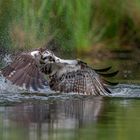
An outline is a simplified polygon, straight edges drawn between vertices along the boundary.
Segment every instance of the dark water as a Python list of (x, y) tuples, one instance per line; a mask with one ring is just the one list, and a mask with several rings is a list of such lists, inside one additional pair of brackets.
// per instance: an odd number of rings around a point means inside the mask
[(51, 94), (48, 95), (44, 94), (34, 93), (30, 94), (26, 93), (22, 94), (19, 89), (18, 91), (15, 87), (10, 87), (10, 85), (5, 85), (2, 78), (0, 81), (0, 140), (94, 140), (130, 140), (134, 139), (135, 140), (139, 139), (140, 135), (140, 110), (139, 112), (140, 104), (140, 78), (139, 71), (140, 73), (139, 61), (129, 60), (118, 60), (109, 61), (105, 60), (106, 64), (102, 64), (102, 62), (99, 63), (102, 65), (112, 65), (116, 68), (120, 68), (120, 73), (116, 78), (121, 84), (111, 89), (113, 94), (109, 97), (78, 96), (71, 94), (72, 95), (58, 94), (59, 95)]

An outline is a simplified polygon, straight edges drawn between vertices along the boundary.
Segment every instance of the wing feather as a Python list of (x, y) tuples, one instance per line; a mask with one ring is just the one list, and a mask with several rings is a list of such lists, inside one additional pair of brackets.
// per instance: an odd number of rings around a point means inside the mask
[(44, 74), (41, 72), (39, 66), (38, 68), (38, 63), (36, 61), (30, 54), (26, 53), (23, 53), (19, 55), (11, 64), (6, 67), (1, 70), (3, 71), (1, 71), (4, 77), (9, 80), (14, 84), (20, 86), (20, 87), (25, 86), (26, 90), (27, 89), (33, 88), (34, 90), (38, 90), (38, 88), (44, 88), (44, 86), (48, 86), (47, 83), (46, 79), (44, 78)]
[(65, 73), (61, 76), (63, 77), (59, 77), (53, 76), (55, 77), (51, 79), (50, 84), (51, 89), (56, 91), (65, 92), (63, 93), (75, 92), (79, 94), (82, 93), (82, 94), (91, 95), (106, 95), (110, 94), (110, 92), (104, 84), (100, 79), (100, 76), (94, 71), (90, 69), (81, 69), (81, 70), (69, 72), (70, 73)]

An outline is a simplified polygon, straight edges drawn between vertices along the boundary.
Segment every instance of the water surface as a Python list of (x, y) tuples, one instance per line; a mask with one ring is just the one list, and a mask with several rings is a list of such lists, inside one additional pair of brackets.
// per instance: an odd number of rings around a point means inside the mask
[(114, 98), (92, 97), (88, 97), (84, 98), (80, 98), (58, 99), (60, 100), (55, 99), (48, 101), (44, 101), (40, 100), (36, 101), (27, 101), (22, 103), (18, 103), (14, 105), (6, 106), (0, 106), (0, 139), (3, 140), (48, 140), (63, 140), (61, 139), (77, 140), (81, 139), (82, 140), (88, 139), (89, 140), (98, 139), (105, 140), (113, 140), (111, 139), (117, 140), (121, 139), (122, 140), (127, 140), (138, 139), (140, 135), (139, 131), (140, 129), (140, 112), (139, 114), (140, 101), (136, 99), (120, 99)]

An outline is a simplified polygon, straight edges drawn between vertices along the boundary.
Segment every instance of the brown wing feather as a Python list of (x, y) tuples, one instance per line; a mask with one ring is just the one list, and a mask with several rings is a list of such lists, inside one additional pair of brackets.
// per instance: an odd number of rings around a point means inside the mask
[(38, 90), (38, 88), (44, 88), (47, 84), (46, 85), (47, 82), (44, 77), (44, 75), (40, 70), (37, 65), (37, 63), (35, 59), (33, 59), (31, 55), (27, 53), (23, 53), (17, 57), (11, 64), (6, 67), (2, 69), (2, 73), (5, 78), (9, 80), (14, 84), (23, 87), (21, 86), (25, 85), (25, 88), (29, 89), (30, 87), (34, 89), (34, 90)]
[(94, 70), (88, 69), (81, 70), (83, 69), (80, 70), (67, 73), (65, 73), (60, 77), (53, 76), (50, 82), (50, 88), (53, 90), (67, 93), (72, 92), (81, 93), (87, 95), (107, 95), (111, 92), (105, 86), (100, 79), (100, 76), (93, 71)]

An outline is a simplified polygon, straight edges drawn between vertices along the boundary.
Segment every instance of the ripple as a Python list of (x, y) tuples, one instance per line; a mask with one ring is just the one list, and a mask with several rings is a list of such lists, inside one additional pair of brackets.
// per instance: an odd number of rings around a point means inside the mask
[[(77, 95), (73, 93), (69, 94), (56, 93), (50, 90), (49, 87), (47, 87), (44, 89), (37, 92), (31, 90), (30, 92), (26, 90), (22, 89), (17, 86), (13, 85), (8, 81), (6, 81), (4, 77), (1, 76), (0, 79), (0, 104), (4, 104), (8, 105), (8, 104), (21, 102), (25, 101), (36, 100), (46, 100), (44, 101), (57, 100), (59, 99), (63, 100), (68, 99), (72, 97), (73, 99), (78, 98), (83, 98), (86, 96)], [(116, 98), (114, 97), (130, 98), (139, 98), (140, 96), (140, 86), (138, 85), (120, 84), (114, 87), (109, 87), (112, 92), (113, 93), (109, 96), (114, 98)]]
[(139, 98), (140, 96), (140, 86), (138, 85), (130, 84), (132, 85), (128, 84), (119, 84), (118, 86), (112, 87), (111, 88), (112, 92), (111, 96), (114, 97), (119, 97), (134, 98)]

